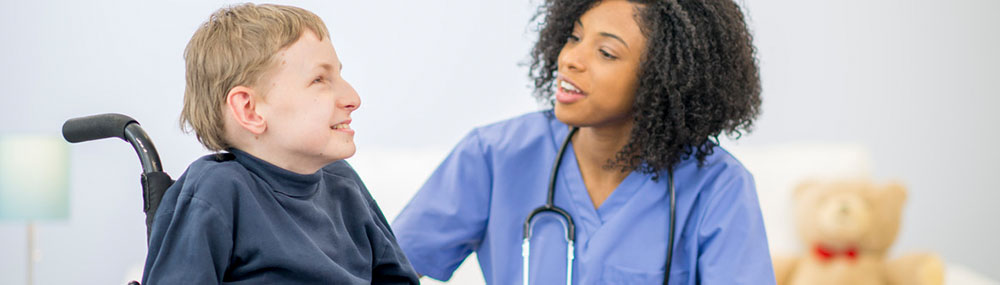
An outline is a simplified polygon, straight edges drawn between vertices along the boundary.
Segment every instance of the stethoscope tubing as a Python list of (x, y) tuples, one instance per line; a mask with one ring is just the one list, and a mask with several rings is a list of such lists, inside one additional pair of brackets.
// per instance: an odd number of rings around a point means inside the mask
[[(553, 213), (563, 218), (559, 221), (563, 225), (567, 247), (567, 285), (572, 284), (575, 235), (575, 224), (570, 214), (562, 208), (554, 205), (555, 183), (565, 150), (571, 141), (572, 136), (578, 131), (578, 127), (573, 127), (561, 145), (549, 178), (548, 190), (546, 204), (535, 209), (528, 215), (524, 223), (522, 246), (523, 280), (524, 285), (529, 284), (530, 252), (530, 239), (535, 216), (542, 213)], [(669, 223), (669, 234), (663, 285), (668, 284), (669, 280), (674, 241), (676, 218), (676, 203), (674, 178), (672, 169), (668, 169), (669, 188), (668, 186), (670, 210)]]
[(563, 156), (567, 147), (578, 128), (574, 127), (570, 131), (560, 148), (550, 176), (546, 204), (533, 210), (528, 216), (524, 224), (522, 247), (523, 271), (523, 285), (529, 285), (530, 251), (530, 239), (532, 231), (533, 222), (536, 215), (546, 212), (550, 212), (562, 217), (560, 221), (564, 225), (565, 237), (567, 244), (567, 285), (572, 285), (572, 271), (575, 247), (575, 224), (570, 214), (562, 208), (554, 205), (555, 182)]

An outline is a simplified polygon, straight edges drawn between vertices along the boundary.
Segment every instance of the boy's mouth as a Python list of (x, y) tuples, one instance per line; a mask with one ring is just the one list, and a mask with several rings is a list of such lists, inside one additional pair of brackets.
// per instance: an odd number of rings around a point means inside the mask
[(354, 132), (355, 131), (350, 128), (350, 124), (352, 120), (349, 119), (336, 124), (335, 124), (331, 126), (331, 130), (339, 131), (351, 133), (353, 134)]

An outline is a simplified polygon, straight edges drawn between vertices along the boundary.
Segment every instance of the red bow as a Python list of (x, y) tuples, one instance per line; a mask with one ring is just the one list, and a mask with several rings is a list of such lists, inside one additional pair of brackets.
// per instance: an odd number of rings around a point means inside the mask
[(857, 247), (849, 247), (842, 250), (837, 250), (825, 247), (817, 244), (814, 248), (814, 252), (817, 257), (822, 261), (829, 261), (834, 258), (838, 256), (843, 256), (850, 260), (855, 260), (857, 257)]

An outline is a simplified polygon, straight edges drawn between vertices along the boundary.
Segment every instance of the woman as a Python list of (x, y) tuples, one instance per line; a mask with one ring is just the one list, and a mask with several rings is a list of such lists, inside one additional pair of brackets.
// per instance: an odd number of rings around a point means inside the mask
[[(538, 98), (552, 103), (555, 110), (533, 113), (476, 129), (462, 140), (421, 189), (392, 225), (400, 245), (418, 273), (446, 281), (469, 253), (476, 251), (486, 281), (492, 284), (515, 284), (526, 280), (532, 284), (561, 284), (570, 277), (575, 284), (647, 284), (663, 282), (668, 267), (671, 284), (758, 284), (775, 283), (753, 178), (738, 161), (716, 144), (719, 134), (739, 135), (749, 130), (760, 107), (760, 86), (751, 38), (738, 5), (729, 0), (605, 1), (548, 0), (539, 40), (533, 50), (532, 74)], [(551, 210), (535, 216), (530, 229), (530, 244), (521, 250), (526, 218), (538, 207), (547, 203), (549, 179), (557, 156), (559, 168), (554, 178), (554, 205), (569, 214), (575, 226), (572, 266), (567, 266), (568, 235), (562, 230), (566, 222)], [(522, 260), (522, 253), (529, 253), (527, 267)], [(565, 155), (558, 155), (565, 139)]]

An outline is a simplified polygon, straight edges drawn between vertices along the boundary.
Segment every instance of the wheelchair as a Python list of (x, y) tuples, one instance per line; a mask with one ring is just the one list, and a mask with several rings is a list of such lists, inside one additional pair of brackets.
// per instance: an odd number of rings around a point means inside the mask
[[(140, 179), (142, 187), (143, 210), (145, 216), (147, 243), (148, 243), (154, 216), (165, 192), (175, 181), (169, 175), (163, 171), (159, 156), (155, 147), (146, 133), (135, 119), (121, 114), (108, 113), (70, 119), (65, 122), (62, 127), (62, 134), (65, 140), (71, 143), (77, 143), (108, 138), (119, 138), (131, 144), (138, 156), (143, 170)], [(131, 281), (128, 285), (139, 285), (138, 281)]]

